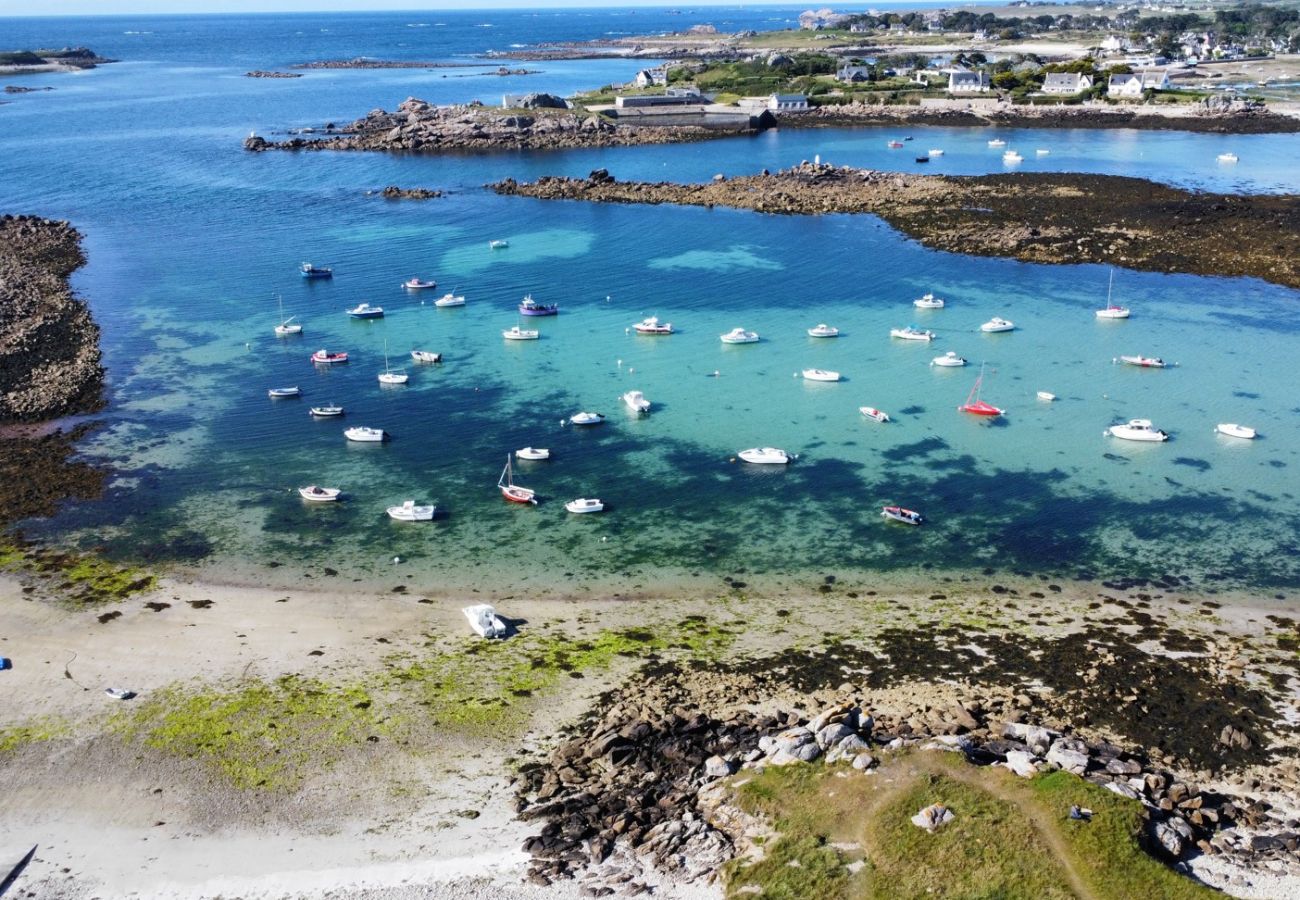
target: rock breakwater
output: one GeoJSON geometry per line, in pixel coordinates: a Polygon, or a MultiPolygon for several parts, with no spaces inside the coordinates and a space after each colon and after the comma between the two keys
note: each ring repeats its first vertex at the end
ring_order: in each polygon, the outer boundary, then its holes
{"type": "Polygon", "coordinates": [[[926,176],[803,163],[788,170],[696,184],[620,182],[601,169],[584,179],[545,176],[530,184],[508,179],[490,186],[503,195],[603,202],[724,206],[777,214],[872,213],[924,245],[947,251],[1044,263],[1108,263],[1138,270],[1225,276],[1250,276],[1294,288],[1300,286],[1300,197],[1289,195],[1231,195],[1188,191],[1136,178],[1064,173],[1025,173],[976,176],[926,176]]]}
{"type": "Polygon", "coordinates": [[[104,374],[98,343],[99,331],[86,304],[74,295],[67,280],[84,262],[77,231],[68,224],[34,217],[6,215],[0,218],[0,422],[12,421],[29,422],[95,410],[101,406],[104,374]]]}

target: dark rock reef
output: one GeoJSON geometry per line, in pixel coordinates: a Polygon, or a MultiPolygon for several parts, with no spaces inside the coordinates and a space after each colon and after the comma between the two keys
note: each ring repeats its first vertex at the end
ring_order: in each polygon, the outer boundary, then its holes
{"type": "Polygon", "coordinates": [[[1250,276],[1294,288],[1300,287],[1300,197],[1293,195],[1241,195],[1195,192],[1130,177],[1061,173],[1034,173],[973,176],[926,176],[803,163],[786,171],[695,184],[619,182],[602,170],[585,179],[544,177],[531,184],[508,179],[492,186],[499,194],[604,202],[725,206],[779,214],[872,213],[928,247],[966,254],[1006,257],[1037,263],[1108,263],[1138,270],[1222,276],[1250,276]]]}
{"type": "Polygon", "coordinates": [[[104,374],[98,342],[99,331],[86,304],[74,295],[67,279],[85,261],[79,246],[80,236],[70,224],[33,217],[6,215],[0,218],[0,422],[29,422],[92,411],[102,406],[104,374]]]}
{"type": "Polygon", "coordinates": [[[291,79],[304,77],[301,73],[296,73],[262,70],[253,70],[245,73],[245,77],[255,78],[278,79],[291,79]]]}
{"type": "Polygon", "coordinates": [[[422,200],[442,197],[444,193],[440,190],[423,188],[404,188],[394,185],[388,185],[380,193],[383,198],[392,200],[405,199],[422,200]]]}

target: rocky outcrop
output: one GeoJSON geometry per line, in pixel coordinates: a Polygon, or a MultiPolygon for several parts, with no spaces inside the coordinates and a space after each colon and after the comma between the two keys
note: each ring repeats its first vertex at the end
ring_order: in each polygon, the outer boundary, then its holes
{"type": "Polygon", "coordinates": [[[1300,287],[1300,197],[1289,195],[1236,195],[1193,192],[1136,178],[1063,173],[1027,173],[974,176],[927,176],[804,163],[786,171],[693,184],[621,182],[607,176],[584,179],[544,177],[531,184],[508,179],[492,186],[498,193],[548,199],[573,199],[603,202],[726,206],[780,214],[873,213],[925,245],[947,251],[1047,263],[1109,263],[1139,270],[1258,278],[1291,287],[1300,287]]]}
{"type": "Polygon", "coordinates": [[[408,98],[393,112],[377,109],[327,138],[312,139],[295,137],[282,141],[269,141],[257,135],[244,140],[244,148],[255,153],[271,149],[304,150],[361,150],[399,152],[433,153],[451,150],[527,150],[599,147],[667,143],[709,139],[749,131],[748,127],[739,131],[697,126],[623,126],[601,116],[568,110],[541,108],[524,113],[475,105],[446,107],[435,106],[417,98],[408,98]]]}
{"type": "Polygon", "coordinates": [[[379,193],[386,199],[412,199],[419,200],[439,198],[443,196],[443,192],[439,190],[420,188],[401,188],[395,185],[388,185],[379,193]]]}
{"type": "Polygon", "coordinates": [[[99,331],[86,304],[74,295],[68,283],[69,276],[85,262],[79,246],[80,235],[68,224],[29,216],[0,216],[0,421],[37,421],[96,409],[101,405],[104,375],[98,343],[99,331]]]}
{"type": "Polygon", "coordinates": [[[303,77],[301,73],[295,73],[274,71],[258,70],[245,72],[245,77],[255,78],[278,79],[290,79],[303,77]]]}

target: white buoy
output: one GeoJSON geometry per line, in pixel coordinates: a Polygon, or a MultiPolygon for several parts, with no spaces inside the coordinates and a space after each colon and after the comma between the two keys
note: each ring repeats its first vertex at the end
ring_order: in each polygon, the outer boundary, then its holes
{"type": "Polygon", "coordinates": [[[395,556],[391,559],[393,563],[398,564],[402,562],[402,560],[400,556],[395,556]]]}
{"type": "Polygon", "coordinates": [[[621,358],[616,361],[618,367],[622,367],[623,361],[621,358]]]}
{"type": "Polygon", "coordinates": [[[628,374],[633,374],[635,370],[634,367],[629,367],[628,370],[628,374]]]}

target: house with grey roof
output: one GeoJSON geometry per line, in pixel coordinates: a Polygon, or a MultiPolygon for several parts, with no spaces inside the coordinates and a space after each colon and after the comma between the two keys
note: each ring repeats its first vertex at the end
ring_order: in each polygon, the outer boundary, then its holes
{"type": "Polygon", "coordinates": [[[1091,76],[1077,73],[1050,73],[1045,76],[1042,92],[1051,95],[1076,95],[1090,89],[1093,85],[1093,80],[1091,76]]]}
{"type": "Polygon", "coordinates": [[[948,92],[954,94],[962,94],[983,93],[991,91],[991,80],[986,72],[957,72],[949,72],[948,92]]]}

